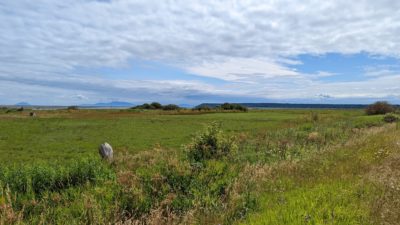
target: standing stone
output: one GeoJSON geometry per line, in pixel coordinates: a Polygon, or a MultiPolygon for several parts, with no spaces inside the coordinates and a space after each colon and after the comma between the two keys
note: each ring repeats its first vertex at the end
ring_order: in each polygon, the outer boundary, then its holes
{"type": "Polygon", "coordinates": [[[99,148],[99,153],[103,160],[104,159],[110,161],[113,159],[113,150],[111,145],[106,142],[105,143],[100,145],[99,148]]]}

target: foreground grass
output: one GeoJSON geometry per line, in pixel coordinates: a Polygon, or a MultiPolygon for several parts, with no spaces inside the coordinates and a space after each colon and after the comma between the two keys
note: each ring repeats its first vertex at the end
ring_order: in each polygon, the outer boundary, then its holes
{"type": "MultiPolygon", "coordinates": [[[[265,208],[263,208],[264,212],[257,216],[252,216],[248,221],[249,224],[303,224],[307,223],[314,224],[370,224],[368,213],[369,209],[367,204],[362,204],[365,197],[362,192],[368,192],[368,187],[358,188],[353,187],[355,184],[349,181],[333,182],[320,183],[314,186],[306,186],[294,188],[293,190],[285,191],[277,196],[264,196],[260,201],[265,208]]],[[[287,183],[285,187],[290,187],[287,183]]]]}
{"type": "MultiPolygon", "coordinates": [[[[251,214],[244,224],[370,224],[397,224],[399,218],[398,203],[400,199],[400,193],[395,194],[397,186],[389,188],[382,184],[378,184],[379,176],[375,168],[382,166],[385,161],[400,153],[400,129],[390,126],[368,131],[356,139],[350,141],[344,146],[322,152],[307,160],[298,163],[283,165],[276,170],[274,175],[262,186],[263,190],[260,208],[257,213],[251,214]]],[[[400,181],[393,169],[400,169],[396,167],[387,169],[381,173],[389,173],[390,180],[398,185],[400,181]]]]}

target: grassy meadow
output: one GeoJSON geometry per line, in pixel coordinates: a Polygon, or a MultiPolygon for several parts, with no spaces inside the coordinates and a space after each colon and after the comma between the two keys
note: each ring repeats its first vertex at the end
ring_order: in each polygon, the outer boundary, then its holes
{"type": "Polygon", "coordinates": [[[298,109],[250,110],[246,112],[202,112],[187,110],[174,111],[118,110],[50,110],[36,111],[37,117],[30,117],[28,111],[6,113],[0,110],[0,224],[396,224],[400,219],[400,167],[400,127],[398,123],[385,123],[382,116],[366,116],[363,110],[314,110],[298,109]],[[114,160],[110,163],[100,160],[97,148],[103,142],[109,142],[114,148],[114,160]]]}
{"type": "MultiPolygon", "coordinates": [[[[20,162],[27,163],[40,161],[59,160],[63,161],[88,156],[97,157],[97,147],[101,142],[110,142],[116,151],[122,150],[134,153],[152,148],[159,145],[165,148],[180,150],[181,145],[188,143],[193,135],[213,121],[220,122],[223,130],[229,133],[249,133],[253,135],[263,131],[292,127],[304,122],[304,118],[309,112],[305,110],[279,110],[253,111],[246,113],[199,113],[190,111],[181,113],[160,111],[130,112],[126,110],[80,110],[76,111],[56,110],[52,111],[39,111],[36,118],[30,118],[29,111],[9,114],[3,112],[0,116],[0,152],[0,163],[16,163],[20,162]]],[[[360,112],[346,111],[321,111],[319,116],[335,118],[360,115],[360,112]]]]}

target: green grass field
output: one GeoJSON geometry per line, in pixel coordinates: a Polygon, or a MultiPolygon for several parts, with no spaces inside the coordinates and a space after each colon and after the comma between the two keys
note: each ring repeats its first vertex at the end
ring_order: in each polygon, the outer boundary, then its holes
{"type": "Polygon", "coordinates": [[[71,110],[38,111],[35,118],[29,117],[29,111],[8,113],[0,111],[0,224],[105,224],[109,223],[142,224],[358,224],[394,224],[400,217],[399,206],[400,169],[396,163],[400,156],[400,125],[384,123],[381,116],[366,116],[362,110],[277,110],[252,110],[248,112],[202,113],[187,111],[173,112],[118,110],[71,110]],[[114,163],[110,164],[101,161],[97,151],[98,145],[106,141],[113,146],[115,153],[114,163]]]}
{"type": "MultiPolygon", "coordinates": [[[[223,130],[232,133],[247,132],[251,134],[255,134],[264,130],[271,130],[295,126],[302,122],[311,113],[306,110],[280,110],[254,111],[247,113],[218,113],[181,115],[157,114],[152,112],[136,113],[129,113],[110,110],[104,112],[99,110],[83,111],[76,113],[38,112],[38,118],[30,118],[27,112],[13,115],[2,113],[0,125],[0,161],[4,163],[24,162],[23,163],[41,160],[65,160],[87,156],[97,155],[97,148],[99,144],[108,141],[116,150],[123,149],[133,153],[150,149],[159,144],[164,148],[179,149],[182,144],[186,144],[197,131],[201,130],[212,121],[221,122],[223,130]]],[[[361,115],[361,112],[343,111],[322,111],[320,116],[325,117],[331,116],[334,118],[361,115]]]]}

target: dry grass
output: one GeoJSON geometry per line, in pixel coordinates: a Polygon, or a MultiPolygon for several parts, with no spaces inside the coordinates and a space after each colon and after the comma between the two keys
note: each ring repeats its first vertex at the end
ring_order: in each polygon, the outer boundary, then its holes
{"type": "Polygon", "coordinates": [[[368,176],[369,180],[375,183],[380,186],[383,190],[381,194],[378,199],[374,202],[373,207],[373,213],[375,217],[375,220],[379,222],[379,224],[391,225],[395,225],[399,223],[400,219],[400,155],[399,146],[397,149],[397,153],[391,154],[387,152],[383,154],[379,153],[376,157],[382,158],[383,162],[379,165],[375,166],[370,172],[368,176]]]}

